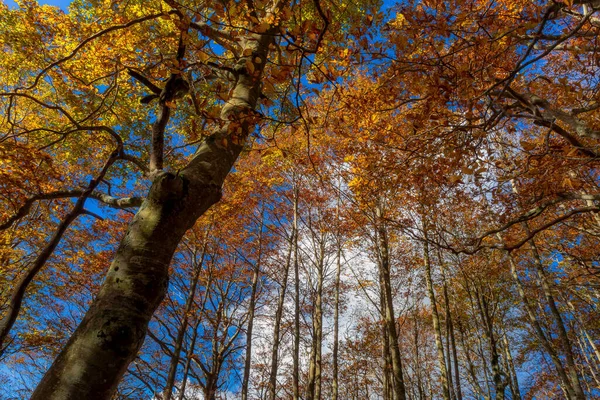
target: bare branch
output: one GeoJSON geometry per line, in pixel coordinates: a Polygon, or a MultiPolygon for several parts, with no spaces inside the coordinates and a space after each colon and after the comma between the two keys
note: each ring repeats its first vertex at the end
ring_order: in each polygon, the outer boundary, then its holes
{"type": "MultiPolygon", "coordinates": [[[[27,199],[24,204],[20,207],[16,214],[0,225],[0,231],[8,229],[10,227],[17,221],[28,215],[32,205],[38,201],[47,200],[68,198],[79,197],[83,195],[85,191],[84,189],[73,189],[75,190],[60,191],[35,195],[27,199]]],[[[119,198],[110,196],[100,192],[95,191],[86,196],[99,201],[109,206],[120,209],[140,206],[142,202],[142,197],[133,197],[119,198]]]]}

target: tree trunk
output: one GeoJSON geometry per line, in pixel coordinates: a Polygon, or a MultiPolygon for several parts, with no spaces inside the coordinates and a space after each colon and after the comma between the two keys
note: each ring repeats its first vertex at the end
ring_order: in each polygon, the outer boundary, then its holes
{"type": "Polygon", "coordinates": [[[448,372],[445,360],[440,323],[435,293],[433,285],[429,252],[429,247],[427,239],[427,234],[425,231],[425,240],[423,244],[424,248],[424,260],[426,283],[429,299],[431,304],[432,316],[432,320],[434,331],[438,362],[440,370],[440,379],[442,387],[442,395],[445,400],[450,400],[450,393],[448,383],[448,372]]]}
{"type": "Polygon", "coordinates": [[[186,360],[183,372],[183,376],[178,396],[178,400],[184,400],[185,393],[185,389],[186,389],[189,372],[191,366],[191,362],[194,351],[197,338],[197,330],[200,323],[200,318],[194,325],[194,329],[191,340],[190,345],[186,354],[186,360]]]}
{"type": "Polygon", "coordinates": [[[297,185],[294,189],[294,202],[295,206],[294,217],[294,229],[296,233],[294,240],[294,279],[295,299],[294,322],[293,356],[293,400],[300,400],[299,372],[300,340],[300,280],[299,271],[298,248],[298,226],[297,222],[298,210],[298,189],[297,185]]]}
{"type": "Polygon", "coordinates": [[[316,264],[317,268],[317,283],[314,314],[312,319],[313,323],[313,336],[311,354],[311,359],[309,369],[307,400],[321,400],[321,389],[322,337],[323,325],[322,308],[323,282],[324,278],[323,271],[324,266],[325,248],[324,238],[320,238],[322,239],[319,243],[320,250],[316,264]]]}
{"type": "Polygon", "coordinates": [[[418,306],[415,307],[414,330],[414,336],[415,358],[415,365],[416,363],[415,372],[417,383],[418,400],[424,400],[424,390],[422,386],[421,371],[421,364],[419,354],[420,351],[419,338],[418,322],[417,318],[418,310],[418,306]]]}
{"type": "Polygon", "coordinates": [[[399,346],[394,313],[389,260],[389,249],[386,229],[383,221],[381,209],[376,209],[377,217],[376,225],[379,256],[379,271],[382,277],[385,302],[384,316],[389,337],[388,338],[392,363],[394,391],[394,398],[397,400],[406,400],[406,395],[399,346]]]}
{"type": "Polygon", "coordinates": [[[483,324],[483,331],[488,341],[491,359],[490,361],[492,369],[492,379],[494,383],[494,388],[497,400],[504,400],[505,396],[505,390],[507,383],[503,377],[507,375],[502,370],[500,364],[496,336],[494,330],[494,323],[492,315],[490,315],[489,304],[485,294],[475,285],[474,288],[478,307],[483,324]]]}
{"type": "Polygon", "coordinates": [[[332,357],[333,368],[332,391],[332,400],[338,400],[338,394],[339,390],[338,377],[339,374],[338,369],[339,345],[339,297],[340,285],[341,267],[342,245],[342,239],[340,227],[340,189],[338,186],[338,192],[336,214],[337,227],[336,232],[337,250],[336,259],[337,263],[336,268],[336,272],[334,286],[334,331],[332,357]]]}
{"type": "Polygon", "coordinates": [[[276,390],[278,367],[278,358],[280,338],[281,320],[283,315],[285,298],[287,289],[287,284],[292,254],[296,240],[296,223],[297,201],[294,197],[294,220],[289,241],[289,247],[282,281],[277,305],[273,335],[273,342],[269,383],[269,394],[268,398],[272,400],[276,400],[276,390]]]}
{"type": "MultiPolygon", "coordinates": [[[[558,330],[558,334],[560,346],[565,357],[566,370],[571,382],[574,392],[576,398],[582,400],[586,398],[579,378],[570,340],[561,314],[558,308],[547,279],[544,269],[540,254],[533,238],[529,243],[531,247],[539,283],[542,288],[543,293],[558,330]]],[[[525,233],[529,236],[531,233],[528,224],[524,222],[525,233]]]]}
{"type": "MultiPolygon", "coordinates": [[[[192,337],[190,345],[186,353],[186,361],[183,373],[183,377],[179,393],[178,400],[184,400],[185,392],[186,387],[193,354],[194,354],[196,342],[198,334],[198,328],[201,322],[201,320],[198,315],[197,318],[196,323],[194,324],[192,337]]],[[[204,309],[206,302],[208,298],[208,288],[210,288],[212,283],[212,274],[209,274],[205,294],[202,300],[202,304],[200,305],[200,309],[204,309]]]]}
{"type": "Polygon", "coordinates": [[[188,297],[185,304],[182,322],[179,328],[176,339],[165,388],[163,392],[163,400],[171,400],[172,392],[178,367],[183,340],[188,326],[188,317],[194,303],[194,299],[197,285],[201,270],[202,270],[206,249],[206,236],[208,236],[208,229],[207,231],[200,261],[196,268],[189,291],[188,297]]]}
{"type": "Polygon", "coordinates": [[[508,366],[508,370],[510,373],[510,383],[512,394],[512,400],[521,400],[521,396],[520,391],[518,380],[518,376],[516,372],[514,363],[510,349],[508,339],[506,334],[504,334],[503,339],[504,351],[506,359],[506,362],[508,366]]]}
{"type": "Polygon", "coordinates": [[[340,286],[341,264],[341,243],[338,235],[337,265],[336,269],[334,303],[334,327],[333,350],[332,349],[333,364],[332,400],[338,400],[338,373],[339,339],[339,296],[340,286]]]}
{"type": "Polygon", "coordinates": [[[262,73],[275,27],[267,32],[245,41],[246,55],[240,59],[240,65],[252,64],[253,73],[246,67],[241,69],[230,100],[222,107],[221,118],[226,124],[203,142],[188,165],[177,174],[163,172],[156,175],[149,193],[130,225],[117,251],[101,289],[80,324],[41,381],[32,396],[33,400],[110,399],[129,364],[136,356],[144,340],[149,321],[165,295],[168,284],[168,268],[177,246],[185,233],[206,210],[220,199],[222,184],[242,150],[246,138],[255,124],[251,116],[260,93],[261,80],[255,76],[262,73]]]}
{"type": "MultiPolygon", "coordinates": [[[[457,349],[454,328],[454,324],[450,304],[450,298],[446,278],[446,265],[442,256],[438,251],[438,256],[442,270],[443,290],[446,317],[448,326],[449,338],[450,338],[449,342],[452,352],[454,371],[454,382],[456,383],[455,394],[455,398],[458,400],[463,400],[458,359],[457,349]]],[[[451,376],[452,367],[449,365],[449,373],[451,376]]]]}
{"type": "Polygon", "coordinates": [[[258,236],[258,254],[256,262],[253,269],[250,300],[248,312],[248,325],[246,339],[246,347],[244,369],[241,394],[242,400],[247,400],[249,379],[250,375],[252,354],[252,339],[253,327],[256,303],[256,296],[258,284],[258,280],[260,273],[262,253],[262,244],[264,221],[264,204],[261,211],[261,219],[258,236]]]}
{"type": "Polygon", "coordinates": [[[517,270],[516,264],[512,255],[508,252],[506,252],[509,262],[512,277],[517,287],[517,291],[522,302],[529,320],[540,343],[550,357],[561,381],[562,385],[568,399],[578,399],[573,388],[568,376],[556,351],[551,344],[545,334],[533,308],[529,300],[526,295],[525,291],[517,270]]]}

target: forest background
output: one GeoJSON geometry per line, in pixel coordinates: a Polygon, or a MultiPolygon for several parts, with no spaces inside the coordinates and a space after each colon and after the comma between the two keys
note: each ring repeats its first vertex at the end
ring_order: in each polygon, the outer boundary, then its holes
{"type": "Polygon", "coordinates": [[[600,152],[599,44],[600,0],[404,0],[396,2],[331,0],[159,1],[75,1],[54,6],[25,1],[0,5],[0,363],[0,397],[8,399],[381,399],[600,399],[600,196],[597,164],[600,152]]]}

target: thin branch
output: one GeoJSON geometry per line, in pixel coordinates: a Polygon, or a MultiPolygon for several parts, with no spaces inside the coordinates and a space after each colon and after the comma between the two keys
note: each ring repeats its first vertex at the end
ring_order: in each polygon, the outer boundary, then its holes
{"type": "MultiPolygon", "coordinates": [[[[160,17],[165,14],[161,12],[132,20],[125,24],[115,25],[105,29],[91,36],[84,40],[68,55],[52,63],[42,70],[36,77],[32,85],[23,89],[28,90],[33,89],[44,75],[53,68],[66,61],[74,57],[86,44],[106,34],[117,30],[124,29],[137,24],[160,17]]],[[[175,13],[172,10],[169,14],[175,13]]]]}
{"type": "MultiPolygon", "coordinates": [[[[33,204],[39,201],[57,199],[79,197],[83,195],[86,190],[82,189],[75,189],[73,190],[59,191],[48,193],[37,194],[27,199],[23,205],[19,209],[16,214],[0,225],[0,231],[6,230],[10,227],[17,221],[28,215],[33,204]]],[[[120,209],[140,206],[143,199],[140,197],[131,197],[119,198],[110,196],[100,192],[94,191],[86,197],[97,200],[109,206],[120,209]]]]}
{"type": "Polygon", "coordinates": [[[122,147],[118,146],[118,148],[113,152],[96,178],[91,180],[88,186],[79,197],[72,209],[61,222],[50,240],[42,250],[33,263],[17,283],[16,281],[7,309],[5,317],[0,322],[0,356],[6,349],[3,344],[16,320],[18,316],[25,293],[29,285],[51,256],[58,245],[69,226],[74,222],[77,217],[85,212],[84,206],[86,201],[104,178],[111,166],[116,162],[122,147]]]}

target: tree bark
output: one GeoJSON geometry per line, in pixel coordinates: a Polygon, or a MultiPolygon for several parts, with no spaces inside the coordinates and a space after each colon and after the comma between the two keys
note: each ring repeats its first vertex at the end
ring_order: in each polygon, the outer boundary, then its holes
{"type": "Polygon", "coordinates": [[[394,313],[389,260],[389,247],[386,229],[383,221],[381,209],[377,207],[376,214],[376,225],[379,257],[379,271],[382,276],[385,302],[384,316],[389,337],[388,338],[392,363],[394,391],[394,398],[397,400],[406,400],[406,392],[403,378],[402,363],[400,353],[394,313]]]}
{"type": "Polygon", "coordinates": [[[506,333],[503,336],[504,354],[505,352],[506,362],[508,366],[508,370],[510,373],[510,382],[512,394],[512,400],[521,400],[520,387],[519,389],[518,377],[510,349],[510,347],[506,333]]]}
{"type": "Polygon", "coordinates": [[[273,342],[270,373],[269,382],[269,399],[275,400],[277,391],[276,389],[278,368],[278,358],[280,337],[281,321],[283,315],[285,298],[287,290],[287,284],[291,262],[292,253],[294,250],[294,245],[296,241],[296,215],[297,209],[296,198],[294,198],[294,203],[293,207],[294,211],[294,222],[292,226],[292,230],[289,241],[289,247],[284,270],[284,274],[279,294],[275,317],[275,321],[273,335],[273,342]]]}
{"type": "MultiPolygon", "coordinates": [[[[526,295],[524,288],[518,273],[516,264],[512,255],[508,252],[506,252],[509,262],[512,277],[517,287],[517,291],[522,302],[529,320],[540,343],[551,359],[563,386],[567,399],[578,399],[560,358],[545,334],[537,317],[534,309],[526,295]]],[[[499,235],[497,236],[501,239],[499,235]]]]}
{"type": "Polygon", "coordinates": [[[342,242],[340,218],[340,196],[341,188],[338,187],[338,192],[336,212],[336,220],[337,224],[336,235],[337,246],[336,263],[337,261],[336,269],[334,293],[334,331],[332,355],[333,370],[332,389],[332,400],[338,400],[339,387],[338,378],[339,373],[338,368],[339,344],[339,294],[340,288],[341,266],[342,246],[342,242]]]}
{"type": "Polygon", "coordinates": [[[294,280],[295,299],[294,322],[293,356],[293,399],[296,400],[300,399],[299,372],[300,342],[300,284],[298,252],[298,226],[297,222],[298,210],[298,187],[294,186],[294,200],[296,208],[294,212],[294,228],[296,232],[296,235],[294,239],[294,280]]]}
{"type": "Polygon", "coordinates": [[[273,27],[264,34],[256,35],[243,42],[249,55],[240,58],[238,79],[232,91],[232,97],[222,109],[221,118],[226,124],[203,142],[188,165],[177,174],[162,172],[155,176],[149,193],[132,222],[118,249],[100,291],[77,329],[41,381],[32,396],[32,400],[110,399],[129,364],[135,357],[144,340],[149,321],[165,295],[168,284],[168,268],[177,246],[185,233],[206,210],[220,199],[222,184],[240,153],[247,136],[255,124],[252,114],[260,93],[260,78],[275,31],[273,27]],[[254,65],[250,72],[246,63],[254,65]]]}
{"type": "Polygon", "coordinates": [[[254,319],[256,304],[256,297],[258,284],[258,280],[260,273],[262,254],[262,243],[264,223],[264,204],[261,213],[261,222],[259,227],[258,240],[258,254],[255,266],[254,265],[252,279],[250,300],[248,312],[248,325],[246,339],[246,347],[243,378],[242,385],[242,392],[241,394],[242,400],[247,400],[249,379],[250,375],[252,354],[252,339],[254,319]]]}
{"type": "Polygon", "coordinates": [[[196,266],[196,270],[193,277],[184,309],[182,322],[180,327],[179,327],[171,361],[165,388],[163,392],[163,400],[170,400],[179,363],[180,355],[184,337],[188,326],[188,317],[194,303],[194,299],[197,285],[202,268],[206,250],[206,236],[208,236],[208,231],[207,231],[199,264],[196,266]]]}
{"type": "MultiPolygon", "coordinates": [[[[565,357],[566,370],[570,380],[577,399],[585,399],[585,395],[578,375],[572,348],[571,342],[568,335],[563,318],[558,308],[547,279],[544,269],[541,257],[536,244],[533,239],[528,243],[530,244],[539,283],[542,288],[543,293],[558,330],[559,343],[565,357]]],[[[528,236],[531,234],[528,224],[524,221],[523,225],[528,236]]]]}
{"type": "Polygon", "coordinates": [[[424,260],[426,284],[432,312],[432,322],[434,330],[435,340],[438,362],[440,370],[440,379],[442,387],[442,395],[445,400],[450,400],[450,393],[448,383],[448,371],[445,360],[439,316],[437,308],[437,303],[432,279],[431,266],[429,252],[429,247],[427,233],[425,233],[425,240],[423,244],[424,248],[424,260]]]}
{"type": "Polygon", "coordinates": [[[476,303],[478,307],[483,324],[483,331],[488,341],[491,359],[492,377],[494,384],[496,399],[500,400],[504,400],[505,396],[505,389],[507,385],[507,381],[503,378],[507,375],[502,370],[500,364],[496,336],[494,330],[494,322],[493,317],[490,313],[490,306],[485,294],[475,285],[474,286],[476,298],[476,303]]]}
{"type": "Polygon", "coordinates": [[[321,375],[322,353],[322,345],[323,323],[322,306],[323,284],[324,277],[323,272],[324,266],[325,248],[324,237],[319,242],[319,253],[316,261],[317,271],[317,283],[314,314],[312,319],[313,327],[313,334],[310,365],[309,370],[307,396],[307,400],[321,400],[321,375]]]}
{"type": "MultiPolygon", "coordinates": [[[[463,400],[458,359],[458,355],[456,343],[453,318],[450,306],[450,299],[446,277],[446,264],[440,253],[438,251],[438,257],[440,261],[443,284],[443,291],[445,306],[445,310],[449,335],[449,342],[452,352],[454,371],[454,381],[456,384],[454,395],[457,400],[463,400]]],[[[449,365],[449,374],[452,375],[452,366],[449,365]]]]}
{"type": "Polygon", "coordinates": [[[334,308],[334,332],[332,356],[333,368],[332,393],[332,400],[338,400],[339,385],[338,382],[338,364],[339,342],[339,296],[340,286],[341,264],[341,260],[342,246],[340,240],[339,231],[338,233],[338,238],[337,261],[335,281],[334,308]]]}

